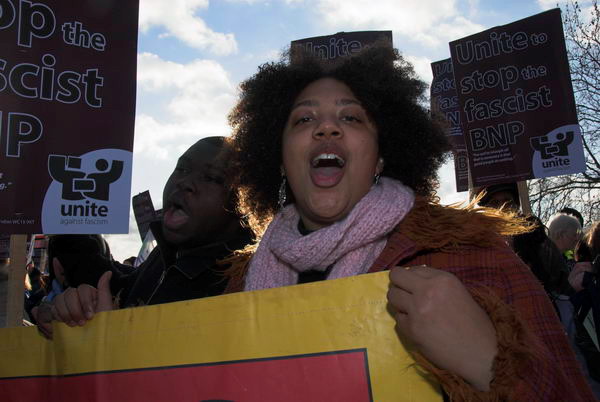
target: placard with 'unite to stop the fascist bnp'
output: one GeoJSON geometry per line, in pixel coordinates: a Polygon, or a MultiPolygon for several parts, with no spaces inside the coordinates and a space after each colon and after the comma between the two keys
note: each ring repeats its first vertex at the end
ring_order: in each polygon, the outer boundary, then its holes
{"type": "Polygon", "coordinates": [[[460,111],[460,119],[469,156],[469,164],[473,185],[484,186],[497,183],[577,173],[585,170],[581,132],[578,123],[559,8],[554,9],[510,24],[493,28],[474,35],[451,42],[450,49],[460,111]]]}

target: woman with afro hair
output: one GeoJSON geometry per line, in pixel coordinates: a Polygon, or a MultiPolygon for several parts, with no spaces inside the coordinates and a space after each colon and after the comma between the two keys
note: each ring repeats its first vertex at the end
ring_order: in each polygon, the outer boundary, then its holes
{"type": "Polygon", "coordinates": [[[436,173],[450,148],[441,127],[423,107],[425,84],[417,79],[412,68],[389,44],[379,43],[351,56],[325,62],[297,51],[274,63],[263,64],[255,75],[241,84],[241,97],[230,115],[236,156],[232,163],[233,185],[239,189],[239,207],[260,240],[249,261],[242,258],[231,270],[232,279],[228,291],[261,289],[332,279],[385,270],[390,270],[389,304],[401,335],[416,345],[415,360],[438,381],[451,400],[585,401],[593,398],[545,292],[523,262],[512,252],[502,237],[524,231],[524,223],[502,213],[471,206],[462,209],[438,205],[435,195],[436,173]]]}

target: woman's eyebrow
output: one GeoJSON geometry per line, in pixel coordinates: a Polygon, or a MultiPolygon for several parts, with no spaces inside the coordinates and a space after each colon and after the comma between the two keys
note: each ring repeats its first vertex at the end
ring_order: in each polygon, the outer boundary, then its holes
{"type": "Polygon", "coordinates": [[[304,100],[297,103],[292,107],[292,110],[299,107],[304,106],[318,106],[319,104],[319,102],[315,100],[307,99],[309,100],[304,100]]]}
{"type": "Polygon", "coordinates": [[[355,104],[361,106],[363,105],[358,101],[358,100],[346,98],[344,98],[336,101],[336,105],[344,106],[346,105],[355,104]]]}
{"type": "MultiPolygon", "coordinates": [[[[362,106],[360,102],[358,100],[347,98],[343,98],[338,100],[337,101],[336,99],[335,104],[339,106],[343,106],[347,105],[354,104],[361,106],[362,106]]],[[[319,102],[315,100],[307,99],[309,100],[304,100],[297,103],[292,107],[292,110],[298,107],[305,106],[318,106],[319,102]]]]}

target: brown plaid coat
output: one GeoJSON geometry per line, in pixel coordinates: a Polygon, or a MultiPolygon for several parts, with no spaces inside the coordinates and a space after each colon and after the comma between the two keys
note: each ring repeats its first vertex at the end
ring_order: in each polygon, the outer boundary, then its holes
{"type": "Polygon", "coordinates": [[[499,352],[494,361],[494,379],[489,392],[478,392],[460,377],[436,367],[418,354],[416,359],[441,385],[452,400],[461,401],[596,401],[584,377],[556,313],[543,288],[528,268],[510,248],[499,234],[498,220],[479,211],[447,208],[419,200],[411,213],[392,233],[384,250],[368,272],[386,270],[398,265],[425,265],[452,273],[457,276],[492,319],[497,332],[499,352]]]}
{"type": "MultiPolygon", "coordinates": [[[[477,391],[457,375],[438,368],[416,352],[415,358],[442,386],[452,401],[558,401],[563,402],[596,401],[584,377],[555,311],[542,287],[526,265],[513,253],[501,235],[514,235],[523,230],[522,223],[491,210],[463,209],[441,206],[424,198],[418,198],[412,210],[391,234],[384,250],[368,272],[387,270],[398,265],[426,265],[452,273],[460,279],[477,302],[487,311],[497,331],[498,353],[493,364],[494,376],[489,393],[477,391]]],[[[249,249],[226,261],[232,265],[229,273],[231,277],[227,293],[243,290],[243,279],[251,254],[249,249]]]]}

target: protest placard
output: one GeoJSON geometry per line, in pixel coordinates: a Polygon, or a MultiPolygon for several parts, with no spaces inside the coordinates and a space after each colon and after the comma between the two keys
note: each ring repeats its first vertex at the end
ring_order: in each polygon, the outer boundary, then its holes
{"type": "Polygon", "coordinates": [[[59,2],[51,1],[0,0],[0,47],[2,56],[0,60],[0,153],[0,233],[127,233],[128,227],[135,102],[138,0],[124,2],[63,0],[59,2]]]}
{"type": "Polygon", "coordinates": [[[577,173],[585,171],[585,165],[580,128],[578,124],[559,9],[553,9],[507,25],[495,27],[477,34],[451,42],[450,50],[460,109],[460,116],[467,146],[470,171],[474,186],[486,186],[490,184],[577,173]]]}
{"type": "Polygon", "coordinates": [[[43,339],[34,328],[16,328],[0,330],[0,393],[5,401],[106,401],[121,400],[133,402],[174,401],[211,401],[278,402],[331,401],[360,402],[442,401],[439,386],[431,382],[417,366],[395,330],[395,320],[388,311],[386,295],[389,284],[389,272],[383,272],[308,284],[101,313],[83,327],[70,328],[63,324],[54,325],[54,341],[43,339]]]}
{"type": "Polygon", "coordinates": [[[291,62],[295,62],[299,50],[305,51],[316,55],[320,58],[326,60],[333,60],[342,56],[349,56],[362,50],[364,46],[383,40],[388,41],[392,45],[392,31],[359,31],[355,32],[340,32],[333,35],[314,37],[296,40],[291,42],[291,62]]]}
{"type": "Polygon", "coordinates": [[[142,242],[143,242],[149,229],[150,222],[157,220],[157,215],[152,202],[151,196],[148,190],[143,192],[138,194],[132,198],[132,205],[134,214],[142,242]]]}
{"type": "Polygon", "coordinates": [[[452,148],[454,159],[454,164],[456,187],[457,192],[468,191],[468,157],[460,120],[460,111],[456,89],[451,59],[447,59],[431,63],[433,77],[430,90],[430,98],[431,110],[442,116],[445,120],[445,124],[444,129],[452,148]]]}

